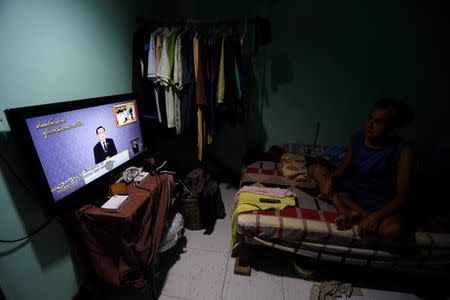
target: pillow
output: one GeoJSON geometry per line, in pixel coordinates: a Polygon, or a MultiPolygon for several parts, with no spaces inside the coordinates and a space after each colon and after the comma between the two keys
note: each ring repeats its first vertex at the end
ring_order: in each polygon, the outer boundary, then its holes
{"type": "Polygon", "coordinates": [[[334,167],[338,165],[343,156],[345,152],[346,148],[345,146],[335,146],[313,145],[293,143],[289,143],[282,146],[285,153],[289,153],[293,154],[302,155],[306,157],[311,157],[324,159],[334,167]]]}
{"type": "Polygon", "coordinates": [[[290,179],[298,182],[305,181],[309,179],[305,157],[302,155],[293,154],[289,153],[284,153],[281,157],[279,170],[282,175],[290,179]]]}

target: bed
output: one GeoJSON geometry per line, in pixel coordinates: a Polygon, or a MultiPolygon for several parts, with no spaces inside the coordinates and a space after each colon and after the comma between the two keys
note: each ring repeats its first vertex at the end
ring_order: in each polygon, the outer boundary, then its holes
{"type": "MultiPolygon", "coordinates": [[[[300,182],[292,182],[283,177],[280,173],[278,163],[265,161],[251,163],[244,168],[241,177],[241,186],[254,184],[269,186],[279,186],[288,188],[296,194],[296,206],[285,208],[279,211],[272,210],[244,212],[239,214],[237,218],[237,231],[241,236],[240,251],[234,273],[245,274],[250,272],[247,249],[246,245],[262,245],[293,253],[320,261],[329,261],[339,263],[410,271],[414,270],[429,271],[433,273],[450,271],[450,231],[438,226],[426,226],[419,228],[406,239],[398,242],[392,242],[375,238],[360,238],[357,233],[357,226],[345,231],[337,231],[334,221],[337,215],[335,208],[326,202],[314,197],[314,193],[309,190],[315,186],[312,181],[300,182]]],[[[327,153],[327,147],[315,147],[308,145],[294,145],[290,144],[283,147],[284,151],[307,154],[316,157],[330,157],[327,153]]],[[[340,154],[334,150],[335,156],[330,159],[337,160],[340,154]]]]}

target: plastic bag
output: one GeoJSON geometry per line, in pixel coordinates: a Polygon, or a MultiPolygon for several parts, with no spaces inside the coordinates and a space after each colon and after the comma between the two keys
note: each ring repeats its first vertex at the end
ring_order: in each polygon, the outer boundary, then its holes
{"type": "Polygon", "coordinates": [[[180,213],[176,213],[176,214],[168,226],[165,228],[158,251],[160,253],[164,252],[176,245],[177,242],[180,237],[182,237],[182,230],[184,226],[184,221],[183,217],[180,213]]]}

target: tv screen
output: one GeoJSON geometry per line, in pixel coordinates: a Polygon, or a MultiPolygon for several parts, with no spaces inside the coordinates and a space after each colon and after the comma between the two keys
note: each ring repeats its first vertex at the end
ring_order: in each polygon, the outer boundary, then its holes
{"type": "Polygon", "coordinates": [[[32,154],[38,159],[41,172],[45,178],[46,189],[54,204],[65,201],[70,196],[100,178],[130,161],[144,152],[144,147],[136,100],[133,94],[126,94],[85,100],[51,104],[32,107],[19,108],[6,111],[12,130],[28,138],[28,147],[32,148],[32,154]]]}

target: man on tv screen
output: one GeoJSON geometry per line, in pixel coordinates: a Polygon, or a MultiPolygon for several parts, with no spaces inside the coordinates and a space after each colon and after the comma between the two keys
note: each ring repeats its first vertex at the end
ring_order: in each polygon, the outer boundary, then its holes
{"type": "Polygon", "coordinates": [[[117,152],[113,139],[107,138],[106,137],[106,131],[104,127],[103,126],[99,126],[96,130],[97,138],[99,141],[93,148],[94,152],[95,162],[97,164],[117,154],[117,152]]]}

